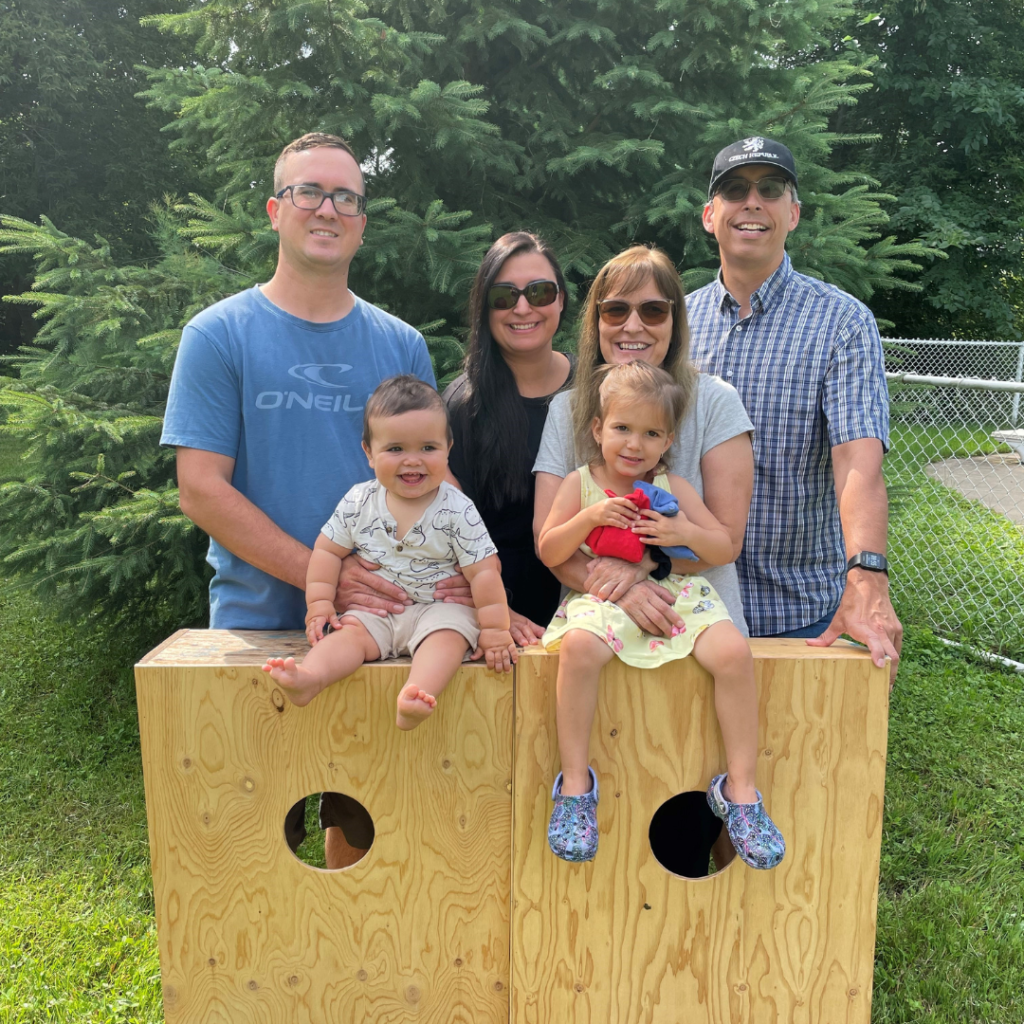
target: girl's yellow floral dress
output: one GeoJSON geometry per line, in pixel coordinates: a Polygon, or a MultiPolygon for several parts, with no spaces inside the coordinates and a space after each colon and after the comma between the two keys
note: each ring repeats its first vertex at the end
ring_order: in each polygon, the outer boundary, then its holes
{"type": "MultiPolygon", "coordinates": [[[[731,620],[724,603],[705,577],[672,575],[656,583],[675,594],[674,609],[684,622],[670,637],[654,636],[641,630],[617,605],[589,595],[571,591],[561,603],[541,642],[547,651],[557,651],[566,632],[572,629],[584,629],[602,638],[624,663],[641,668],[656,667],[691,654],[697,636],[714,622],[731,620]]],[[[608,497],[594,480],[588,466],[579,467],[581,479],[581,509],[602,501],[608,497]]],[[[670,490],[667,474],[659,474],[654,481],[655,486],[670,490]]],[[[591,549],[584,543],[580,549],[593,557],[591,549]]]]}

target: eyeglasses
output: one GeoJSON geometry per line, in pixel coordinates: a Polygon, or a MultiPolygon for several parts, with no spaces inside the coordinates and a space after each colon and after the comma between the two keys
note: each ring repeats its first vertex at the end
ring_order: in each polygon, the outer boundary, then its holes
{"type": "Polygon", "coordinates": [[[362,214],[366,207],[366,197],[345,189],[332,192],[327,192],[317,187],[306,185],[289,185],[278,192],[275,197],[281,200],[288,191],[292,202],[297,208],[308,210],[319,210],[325,198],[330,198],[336,213],[346,216],[357,216],[362,214]]]}
{"type": "Polygon", "coordinates": [[[547,280],[539,280],[528,283],[523,289],[508,284],[497,284],[487,290],[487,304],[490,309],[505,310],[515,308],[520,295],[524,296],[531,307],[542,307],[552,304],[556,299],[560,289],[556,282],[547,280]]]}
{"type": "Polygon", "coordinates": [[[638,313],[641,320],[646,326],[656,326],[664,323],[671,314],[674,300],[650,300],[639,303],[631,303],[615,299],[598,301],[598,311],[601,320],[610,326],[620,326],[626,322],[634,308],[638,313]]]}
{"type": "Polygon", "coordinates": [[[775,200],[782,197],[790,183],[787,178],[776,176],[767,176],[754,181],[739,177],[729,178],[720,184],[715,193],[727,201],[734,202],[743,200],[747,197],[751,186],[755,186],[760,197],[767,200],[775,200]]]}

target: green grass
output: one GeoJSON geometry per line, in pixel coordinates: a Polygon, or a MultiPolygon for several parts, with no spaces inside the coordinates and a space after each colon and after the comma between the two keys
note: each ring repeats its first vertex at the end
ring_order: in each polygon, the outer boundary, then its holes
{"type": "MultiPolygon", "coordinates": [[[[23,594],[0,599],[0,648],[9,653],[0,684],[5,712],[0,738],[0,806],[3,810],[4,839],[0,850],[0,1024],[158,1024],[162,1019],[143,795],[131,665],[157,635],[66,626],[23,594]]],[[[1020,984],[1024,954],[1024,824],[1019,795],[1024,789],[1024,678],[972,664],[922,631],[911,630],[892,704],[873,1017],[876,1024],[1000,1024],[1024,1020],[1024,989],[1020,984]]]]}
{"type": "MultiPolygon", "coordinates": [[[[896,421],[892,423],[890,434],[890,453],[900,453],[899,473],[907,472],[911,473],[921,470],[926,463],[940,459],[987,454],[1010,451],[1009,447],[993,441],[989,428],[975,428],[963,426],[951,426],[941,427],[930,425],[910,424],[896,421]]],[[[890,456],[886,463],[886,478],[892,483],[893,460],[890,456]]]]}
{"type": "MultiPolygon", "coordinates": [[[[1024,529],[1010,520],[928,477],[924,470],[928,463],[942,459],[987,454],[999,449],[985,430],[923,428],[896,424],[893,429],[892,446],[884,467],[890,495],[889,549],[894,603],[902,620],[1018,660],[1024,660],[1024,529]]],[[[1008,466],[1008,472],[1024,472],[1008,466]]]]}
{"type": "Polygon", "coordinates": [[[157,1024],[162,1018],[143,791],[131,665],[157,639],[126,628],[101,632],[92,627],[67,625],[23,592],[0,596],[0,649],[6,652],[0,687],[4,716],[0,739],[0,797],[4,839],[0,851],[0,1024],[87,1024],[157,1024]]]}
{"type": "Polygon", "coordinates": [[[873,1021],[897,1024],[1006,1024],[1024,1020],[1024,989],[1021,985],[1024,945],[1024,817],[1021,813],[1021,793],[1024,788],[1024,677],[991,671],[964,660],[927,634],[911,631],[892,703],[880,890],[873,1021]]]}

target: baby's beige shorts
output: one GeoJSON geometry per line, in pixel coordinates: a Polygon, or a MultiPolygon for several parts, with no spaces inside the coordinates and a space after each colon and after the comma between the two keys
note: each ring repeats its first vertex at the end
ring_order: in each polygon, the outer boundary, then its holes
{"type": "Polygon", "coordinates": [[[435,602],[430,604],[417,603],[407,607],[404,612],[380,617],[367,612],[358,611],[346,612],[341,620],[355,619],[364,626],[378,646],[381,660],[411,655],[428,635],[443,630],[452,630],[461,634],[469,644],[468,657],[476,648],[480,632],[474,608],[456,603],[435,602]]]}

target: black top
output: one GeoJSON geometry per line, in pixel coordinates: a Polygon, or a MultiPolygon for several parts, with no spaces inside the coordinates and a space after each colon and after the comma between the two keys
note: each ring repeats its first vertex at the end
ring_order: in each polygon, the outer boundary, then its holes
{"type": "MultiPolygon", "coordinates": [[[[467,407],[468,383],[466,374],[462,374],[448,386],[442,396],[449,410],[454,441],[449,461],[451,470],[465,492],[475,504],[497,548],[502,568],[502,576],[511,608],[544,628],[549,623],[559,603],[560,583],[536,556],[533,533],[535,483],[533,473],[529,472],[528,493],[522,501],[496,506],[481,496],[471,451],[472,421],[467,407]]],[[[538,452],[552,394],[537,398],[519,397],[528,420],[528,443],[531,467],[538,452]]],[[[562,389],[571,386],[574,367],[570,356],[569,375],[562,389]]]]}

